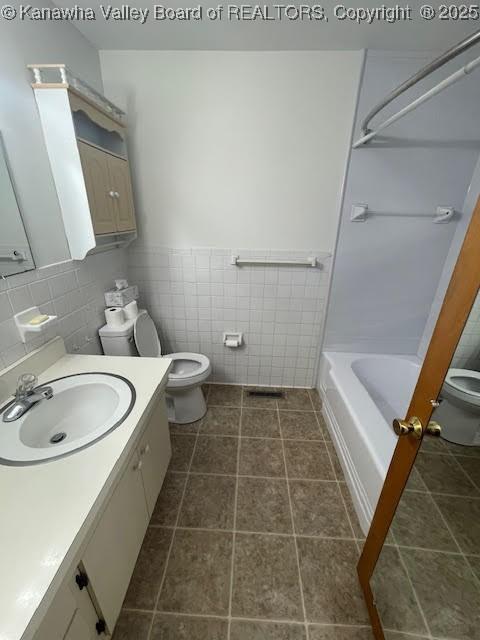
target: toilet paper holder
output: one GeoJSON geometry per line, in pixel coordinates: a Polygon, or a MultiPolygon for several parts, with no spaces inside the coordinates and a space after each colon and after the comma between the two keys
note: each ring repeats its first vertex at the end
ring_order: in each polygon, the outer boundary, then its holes
{"type": "Polygon", "coordinates": [[[223,344],[230,348],[236,348],[241,346],[243,342],[243,334],[240,332],[223,332],[223,344]]]}

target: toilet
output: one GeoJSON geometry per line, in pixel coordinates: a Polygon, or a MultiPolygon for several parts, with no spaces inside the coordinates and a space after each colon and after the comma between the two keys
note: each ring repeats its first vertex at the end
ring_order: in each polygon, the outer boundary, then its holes
{"type": "MultiPolygon", "coordinates": [[[[168,377],[166,392],[167,408],[169,421],[181,424],[195,422],[205,415],[207,408],[201,386],[211,373],[211,366],[209,358],[201,354],[185,352],[165,354],[173,361],[168,377]]],[[[105,325],[99,330],[99,334],[105,355],[118,356],[162,357],[161,346],[157,331],[153,321],[146,310],[140,310],[136,318],[128,320],[117,326],[105,325]]]]}
{"type": "Polygon", "coordinates": [[[448,372],[441,391],[441,402],[435,413],[435,419],[442,425],[442,437],[451,442],[467,446],[480,446],[480,372],[470,370],[451,368],[448,372]]]}

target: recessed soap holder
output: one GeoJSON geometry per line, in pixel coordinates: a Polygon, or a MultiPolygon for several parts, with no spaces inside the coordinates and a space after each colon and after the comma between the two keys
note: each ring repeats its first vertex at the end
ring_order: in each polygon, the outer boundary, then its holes
{"type": "Polygon", "coordinates": [[[22,342],[25,343],[27,342],[26,334],[31,333],[39,333],[43,331],[54,322],[58,317],[54,315],[48,315],[46,319],[42,322],[37,324],[29,324],[32,319],[38,316],[43,315],[40,311],[38,307],[32,307],[14,315],[14,320],[22,342]]]}

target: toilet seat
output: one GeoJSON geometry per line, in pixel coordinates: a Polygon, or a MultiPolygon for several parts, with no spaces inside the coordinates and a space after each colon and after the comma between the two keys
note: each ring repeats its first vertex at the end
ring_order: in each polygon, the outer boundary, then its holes
{"type": "MultiPolygon", "coordinates": [[[[201,354],[186,352],[178,352],[165,355],[173,361],[168,377],[167,389],[178,388],[198,385],[206,379],[211,372],[211,366],[208,357],[201,354]]],[[[146,310],[142,310],[138,315],[134,323],[134,339],[139,355],[143,357],[162,357],[161,345],[155,325],[153,321],[146,310]]]]}
{"type": "Polygon", "coordinates": [[[185,386],[185,384],[192,385],[202,382],[210,373],[211,370],[209,358],[201,354],[186,352],[177,352],[164,356],[173,359],[172,367],[168,376],[168,387],[171,388],[185,386]]]}
{"type": "Polygon", "coordinates": [[[480,407],[480,372],[463,369],[451,368],[448,372],[443,385],[443,395],[454,403],[464,403],[478,407],[480,407]]]}

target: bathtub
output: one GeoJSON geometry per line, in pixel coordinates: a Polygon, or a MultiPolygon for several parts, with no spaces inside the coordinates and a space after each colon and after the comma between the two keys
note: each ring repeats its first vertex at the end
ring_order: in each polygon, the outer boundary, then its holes
{"type": "Polygon", "coordinates": [[[396,444],[397,439],[392,428],[392,422],[395,417],[404,418],[421,368],[421,362],[416,356],[406,356],[329,352],[325,352],[321,355],[319,378],[319,389],[323,402],[323,413],[345,475],[363,532],[367,533],[396,444]]]}

